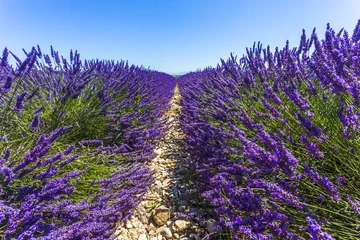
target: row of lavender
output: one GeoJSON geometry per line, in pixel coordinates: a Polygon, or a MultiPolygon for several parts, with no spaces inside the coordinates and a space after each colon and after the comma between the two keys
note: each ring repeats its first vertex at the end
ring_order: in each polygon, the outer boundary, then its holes
{"type": "Polygon", "coordinates": [[[192,156],[189,163],[194,171],[201,196],[206,200],[217,222],[217,234],[211,236],[218,239],[360,239],[360,148],[358,143],[360,139],[359,127],[360,105],[360,20],[352,35],[343,29],[337,33],[328,25],[324,39],[320,41],[314,29],[311,38],[307,38],[304,31],[298,48],[290,49],[288,42],[283,49],[276,48],[274,53],[258,44],[247,50],[247,55],[238,61],[233,57],[214,68],[210,68],[182,76],[179,80],[182,97],[183,112],[181,120],[186,137],[186,144],[192,156]]]}
{"type": "Polygon", "coordinates": [[[51,55],[43,54],[38,46],[27,53],[24,61],[5,49],[0,62],[0,236],[5,239],[111,239],[118,224],[130,216],[152,182],[152,173],[143,163],[152,158],[154,146],[164,133],[166,127],[161,117],[168,108],[175,84],[174,78],[166,74],[129,65],[125,62],[116,62],[94,60],[81,62],[79,53],[71,51],[69,61],[51,48],[51,55]],[[15,58],[17,67],[9,66],[8,59],[10,54],[15,58]]]}

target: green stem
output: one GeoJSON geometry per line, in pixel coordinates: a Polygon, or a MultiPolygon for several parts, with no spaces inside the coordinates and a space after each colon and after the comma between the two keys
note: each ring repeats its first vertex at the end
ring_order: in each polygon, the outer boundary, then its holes
{"type": "Polygon", "coordinates": [[[360,224],[360,221],[350,217],[344,215],[333,211],[328,209],[324,208],[309,204],[301,202],[300,203],[306,206],[327,212],[331,213],[336,215],[347,219],[351,221],[354,221],[360,224]]]}

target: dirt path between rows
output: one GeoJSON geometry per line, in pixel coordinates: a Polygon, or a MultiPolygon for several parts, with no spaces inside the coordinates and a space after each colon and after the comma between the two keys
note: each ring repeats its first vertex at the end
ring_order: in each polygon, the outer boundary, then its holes
{"type": "Polygon", "coordinates": [[[120,240],[156,240],[175,239],[188,240],[192,239],[199,240],[207,237],[206,228],[210,233],[212,230],[212,221],[210,220],[201,224],[198,220],[203,218],[203,213],[197,209],[198,199],[193,189],[193,185],[189,177],[190,172],[185,159],[189,157],[184,147],[184,135],[180,126],[179,117],[181,112],[181,108],[180,104],[181,98],[179,87],[176,86],[173,97],[170,103],[171,107],[164,117],[168,117],[169,130],[160,142],[154,152],[158,155],[156,158],[149,162],[149,168],[155,172],[155,182],[135,211],[134,214],[129,221],[120,226],[117,232],[121,233],[117,239],[120,240]]]}

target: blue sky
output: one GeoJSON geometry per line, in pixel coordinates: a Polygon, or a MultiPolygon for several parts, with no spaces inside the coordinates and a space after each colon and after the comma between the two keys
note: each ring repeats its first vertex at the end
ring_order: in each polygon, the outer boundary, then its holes
{"type": "Polygon", "coordinates": [[[297,46],[303,27],[309,34],[315,26],[319,35],[323,38],[326,25],[329,21],[334,29],[339,30],[343,27],[352,33],[355,25],[360,16],[360,0],[217,0],[158,0],[101,0],[0,0],[0,49],[7,47],[23,59],[22,48],[28,49],[39,44],[44,51],[48,53],[51,45],[63,55],[68,55],[70,49],[79,50],[82,59],[104,59],[127,60],[131,63],[170,73],[194,70],[217,64],[220,58],[228,58],[231,52],[240,56],[245,53],[245,48],[252,46],[254,41],[261,41],[265,47],[269,45],[273,48],[277,46],[283,47],[288,39],[291,46],[297,46]]]}

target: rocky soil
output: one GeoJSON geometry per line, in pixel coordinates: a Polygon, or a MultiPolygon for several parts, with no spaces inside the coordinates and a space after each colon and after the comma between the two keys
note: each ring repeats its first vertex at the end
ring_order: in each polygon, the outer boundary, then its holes
{"type": "Polygon", "coordinates": [[[202,220],[207,217],[206,212],[202,211],[201,204],[194,189],[191,179],[191,173],[186,163],[186,158],[189,157],[184,148],[183,139],[184,135],[181,129],[179,119],[181,108],[179,104],[181,99],[179,88],[176,86],[173,98],[170,103],[172,108],[164,115],[168,118],[169,129],[166,135],[155,150],[156,158],[149,162],[149,166],[155,173],[155,182],[135,211],[134,214],[129,221],[121,225],[117,230],[118,240],[165,240],[170,239],[193,240],[206,239],[213,230],[214,220],[210,218],[206,221],[202,220]]]}

